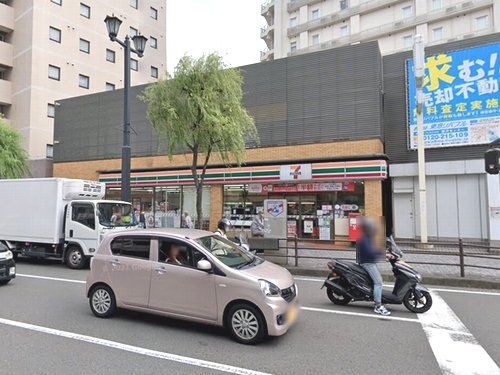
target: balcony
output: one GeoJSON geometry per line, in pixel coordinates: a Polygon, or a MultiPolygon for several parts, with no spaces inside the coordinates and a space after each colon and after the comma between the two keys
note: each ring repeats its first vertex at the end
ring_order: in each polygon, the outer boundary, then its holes
{"type": "Polygon", "coordinates": [[[319,3],[324,0],[290,0],[290,1],[287,5],[287,10],[289,13],[297,10],[301,7],[307,5],[312,5],[318,3],[319,3]]]}
{"type": "Polygon", "coordinates": [[[14,29],[14,12],[13,7],[7,5],[0,2],[0,31],[8,32],[12,32],[14,29]]]}
{"type": "Polygon", "coordinates": [[[260,52],[260,61],[269,61],[274,60],[274,49],[270,49],[268,48],[260,52]]]}
{"type": "Polygon", "coordinates": [[[401,2],[401,0],[374,0],[341,10],[332,14],[327,15],[315,20],[311,20],[293,27],[288,28],[287,33],[288,37],[293,37],[304,31],[311,31],[320,28],[332,25],[333,24],[348,19],[354,15],[369,13],[396,3],[401,2]]]}
{"type": "Polygon", "coordinates": [[[13,65],[13,49],[12,45],[4,42],[0,41],[0,66],[9,67],[10,69],[13,65]]]}
{"type": "Polygon", "coordinates": [[[266,26],[261,28],[260,37],[263,39],[270,38],[268,37],[274,36],[270,34],[274,34],[274,25],[266,25],[266,26]]]}
{"type": "MultiPolygon", "coordinates": [[[[418,25],[448,18],[452,18],[465,12],[476,11],[492,6],[495,0],[469,0],[447,7],[422,14],[418,16],[414,16],[361,31],[361,32],[344,37],[332,40],[321,44],[321,49],[332,48],[343,45],[356,43],[369,40],[373,40],[385,35],[396,32],[414,28],[418,25]]],[[[315,45],[313,50],[309,47],[295,51],[288,55],[295,55],[313,51],[319,49],[315,45]]]]}
{"type": "Polygon", "coordinates": [[[274,6],[275,1],[273,0],[267,0],[266,2],[261,5],[261,15],[265,17],[269,14],[273,14],[274,12],[274,6]]]}
{"type": "Polygon", "coordinates": [[[3,105],[8,105],[12,104],[12,95],[11,97],[12,89],[11,82],[9,81],[4,80],[0,79],[0,104],[3,105]]]}
{"type": "MultiPolygon", "coordinates": [[[[455,16],[464,12],[475,11],[492,5],[495,0],[469,0],[451,6],[428,12],[422,15],[409,17],[398,21],[389,23],[373,28],[365,30],[360,33],[366,35],[372,33],[376,33],[380,30],[379,35],[390,32],[411,28],[423,23],[434,21],[455,16]]],[[[400,0],[372,0],[323,17],[300,24],[294,27],[287,28],[287,37],[293,37],[305,31],[310,31],[332,25],[347,19],[356,14],[365,14],[395,3],[402,1],[400,0]]],[[[361,35],[361,40],[365,37],[361,35]]]]}

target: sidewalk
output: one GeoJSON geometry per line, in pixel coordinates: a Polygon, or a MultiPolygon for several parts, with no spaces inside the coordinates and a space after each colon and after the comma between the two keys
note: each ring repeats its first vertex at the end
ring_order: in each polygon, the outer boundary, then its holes
{"type": "MultiPolygon", "coordinates": [[[[487,283],[491,282],[500,284],[500,255],[490,252],[480,245],[476,246],[468,244],[464,247],[465,278],[460,278],[460,261],[458,245],[442,244],[436,245],[433,249],[425,250],[415,248],[413,244],[398,244],[405,253],[403,260],[412,265],[426,279],[454,279],[481,280],[487,283]],[[487,269],[483,267],[491,267],[498,268],[498,270],[487,269]],[[439,253],[448,253],[451,255],[444,255],[439,253]]],[[[342,259],[355,261],[355,250],[342,245],[338,246],[330,244],[298,242],[298,253],[299,257],[297,267],[295,267],[295,255],[294,243],[290,240],[288,251],[288,260],[286,266],[291,268],[295,272],[311,275],[315,274],[320,275],[327,270],[327,262],[331,259],[342,259]],[[323,257],[329,259],[314,259],[314,257],[323,257]]],[[[384,262],[379,264],[382,274],[392,277],[392,271],[389,262],[384,262]]],[[[286,249],[282,249],[282,254],[286,255],[286,249]]],[[[284,262],[285,258],[279,259],[284,262]]]]}

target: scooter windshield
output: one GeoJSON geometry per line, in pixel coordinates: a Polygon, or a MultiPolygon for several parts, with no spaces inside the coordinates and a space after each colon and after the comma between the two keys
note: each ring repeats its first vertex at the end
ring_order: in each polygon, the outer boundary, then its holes
{"type": "Polygon", "coordinates": [[[393,236],[391,235],[392,236],[388,237],[387,241],[389,245],[389,250],[391,253],[399,258],[402,258],[404,254],[403,252],[395,242],[393,236]]]}

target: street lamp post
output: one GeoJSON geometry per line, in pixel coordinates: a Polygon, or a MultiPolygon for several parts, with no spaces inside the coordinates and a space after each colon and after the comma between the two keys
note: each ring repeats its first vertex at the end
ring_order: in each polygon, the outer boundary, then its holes
{"type": "Polygon", "coordinates": [[[427,213],[426,190],[425,156],[424,130],[423,105],[424,107],[423,92],[423,83],[425,75],[425,58],[424,45],[422,37],[419,33],[414,36],[413,56],[414,66],[414,72],[416,88],[417,114],[417,135],[418,169],[419,193],[420,234],[421,242],[425,247],[428,242],[427,213]]]}
{"type": "Polygon", "coordinates": [[[135,48],[131,48],[130,38],[127,34],[123,42],[117,38],[117,37],[122,20],[114,16],[107,16],[104,21],[106,24],[109,37],[111,41],[116,42],[124,48],[124,119],[123,134],[122,157],[121,184],[121,201],[131,202],[131,188],[130,184],[131,162],[130,130],[130,60],[132,51],[139,57],[142,57],[146,46],[147,38],[139,33],[131,37],[135,48]]]}

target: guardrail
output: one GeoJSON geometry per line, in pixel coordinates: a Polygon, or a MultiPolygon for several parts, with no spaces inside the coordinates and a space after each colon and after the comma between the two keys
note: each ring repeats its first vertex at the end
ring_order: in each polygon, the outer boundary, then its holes
{"type": "MultiPolygon", "coordinates": [[[[472,268],[493,271],[498,271],[500,276],[500,265],[498,267],[486,264],[472,264],[467,260],[478,259],[483,259],[500,263],[500,247],[479,243],[466,242],[461,238],[456,242],[433,242],[429,244],[434,247],[430,249],[418,249],[419,243],[412,241],[396,241],[406,255],[423,255],[424,260],[405,260],[406,263],[418,265],[441,266],[457,267],[462,278],[466,276],[466,270],[472,268]],[[435,261],[429,261],[427,257],[436,257],[435,261]],[[450,257],[456,259],[456,262],[450,261],[450,257]],[[445,257],[441,259],[437,259],[437,257],[445,257]]],[[[355,260],[356,255],[355,248],[351,242],[347,240],[339,240],[321,241],[302,238],[289,238],[280,240],[280,250],[286,249],[286,254],[280,254],[279,251],[274,254],[270,252],[265,255],[274,258],[281,258],[292,259],[294,267],[300,267],[300,260],[308,259],[311,260],[323,260],[327,261],[332,259],[355,260]],[[315,251],[327,252],[329,256],[319,255],[314,255],[315,251]],[[346,257],[340,252],[353,252],[350,256],[346,257]]]]}

